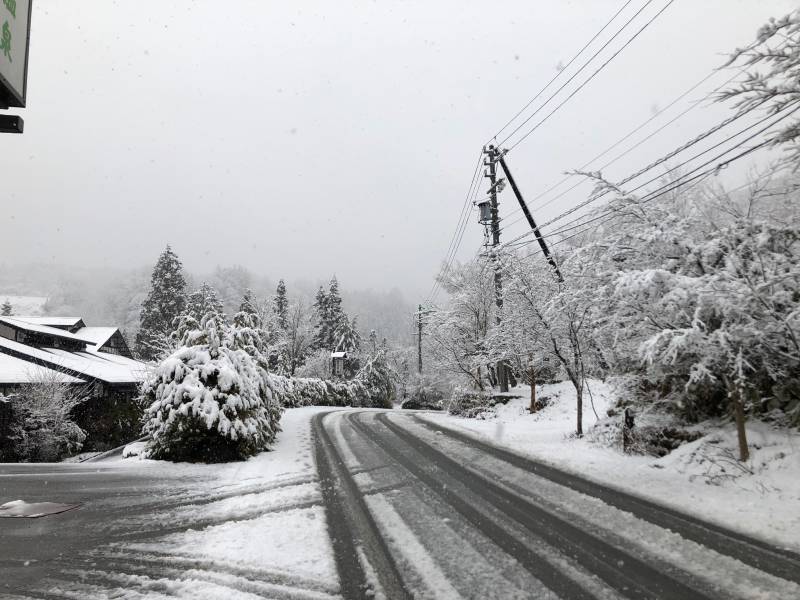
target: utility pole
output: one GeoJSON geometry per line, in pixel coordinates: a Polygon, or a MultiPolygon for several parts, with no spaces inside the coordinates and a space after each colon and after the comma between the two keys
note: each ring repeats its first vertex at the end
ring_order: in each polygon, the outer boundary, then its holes
{"type": "Polygon", "coordinates": [[[498,152],[498,160],[515,195],[526,219],[546,259],[552,268],[559,283],[563,283],[564,280],[556,262],[549,249],[545,240],[541,235],[540,231],[534,220],[532,215],[508,167],[503,155],[506,151],[498,152]]]}
{"type": "MultiPolygon", "coordinates": [[[[494,145],[490,145],[483,151],[487,155],[484,164],[487,168],[483,176],[490,180],[491,186],[489,190],[490,200],[490,221],[491,243],[490,258],[493,264],[495,291],[495,300],[497,308],[496,322],[499,326],[501,319],[500,313],[503,305],[502,288],[502,274],[496,249],[500,242],[498,189],[503,182],[497,180],[497,170],[496,163],[500,158],[500,154],[494,145]]],[[[501,392],[508,392],[507,365],[501,360],[496,363],[497,378],[501,392]]]]}
{"type": "Polygon", "coordinates": [[[418,307],[418,372],[421,376],[423,371],[422,346],[423,326],[422,316],[423,314],[423,309],[421,303],[418,307]]]}
{"type": "Polygon", "coordinates": [[[415,328],[416,332],[411,334],[418,337],[417,349],[418,351],[418,372],[421,376],[423,372],[423,342],[422,344],[423,336],[423,316],[434,311],[431,309],[424,309],[421,303],[418,307],[418,311],[416,314],[417,319],[415,328]]]}

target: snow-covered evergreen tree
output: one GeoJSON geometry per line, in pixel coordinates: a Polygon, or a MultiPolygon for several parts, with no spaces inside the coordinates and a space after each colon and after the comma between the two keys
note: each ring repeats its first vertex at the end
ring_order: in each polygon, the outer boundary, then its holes
{"type": "Polygon", "coordinates": [[[173,321],[185,313],[185,289],[186,285],[182,270],[182,264],[168,244],[156,263],[151,278],[151,290],[142,304],[140,315],[140,326],[136,336],[135,349],[138,355],[147,360],[152,360],[169,347],[170,334],[173,330],[173,321]]]}
{"type": "Polygon", "coordinates": [[[329,349],[336,341],[336,332],[343,324],[347,317],[342,307],[342,301],[339,289],[339,285],[336,276],[333,276],[330,282],[327,297],[327,313],[328,325],[331,336],[328,341],[329,349]]]}
{"type": "Polygon", "coordinates": [[[288,312],[289,304],[286,287],[283,279],[281,279],[278,284],[275,295],[273,299],[273,309],[275,313],[279,327],[285,331],[288,326],[288,312]]]}
{"type": "Polygon", "coordinates": [[[258,314],[257,303],[255,299],[252,291],[250,288],[246,288],[241,300],[238,312],[245,312],[251,314],[258,314]]]}
{"type": "Polygon", "coordinates": [[[0,316],[12,316],[13,308],[8,298],[6,298],[0,309],[0,316]]]}
{"type": "Polygon", "coordinates": [[[315,350],[324,349],[330,350],[329,344],[332,334],[330,327],[329,309],[328,296],[321,285],[317,292],[313,306],[314,314],[314,335],[312,345],[315,350]]]}
{"type": "Polygon", "coordinates": [[[211,310],[198,325],[190,315],[182,318],[181,347],[161,363],[142,387],[142,400],[150,406],[146,410],[144,431],[151,436],[147,451],[150,457],[175,461],[218,462],[243,459],[268,449],[279,429],[280,410],[269,386],[253,316],[242,312],[236,315],[233,325],[227,326],[218,314],[211,310]]]}
{"type": "Polygon", "coordinates": [[[361,347],[361,338],[357,324],[357,316],[350,321],[345,317],[340,322],[335,332],[335,342],[333,346],[333,351],[342,351],[350,353],[356,353],[360,351],[361,347]]]}
{"type": "Polygon", "coordinates": [[[189,295],[186,303],[185,314],[189,315],[197,321],[200,322],[207,313],[212,312],[224,318],[224,314],[223,303],[219,298],[215,288],[203,281],[199,289],[189,295]]]}

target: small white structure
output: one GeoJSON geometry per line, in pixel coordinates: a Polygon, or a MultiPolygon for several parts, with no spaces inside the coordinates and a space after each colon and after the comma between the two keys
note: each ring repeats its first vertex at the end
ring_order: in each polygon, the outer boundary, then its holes
{"type": "Polygon", "coordinates": [[[331,352],[332,368],[332,372],[334,376],[339,377],[344,377],[344,365],[345,361],[348,357],[347,352],[331,352]]]}

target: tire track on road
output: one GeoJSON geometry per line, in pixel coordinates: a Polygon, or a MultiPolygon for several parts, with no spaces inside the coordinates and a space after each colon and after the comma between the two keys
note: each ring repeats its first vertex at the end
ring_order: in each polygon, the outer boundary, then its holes
{"type": "MultiPolygon", "coordinates": [[[[664,573],[650,564],[577,527],[567,520],[551,513],[464,467],[456,461],[389,420],[385,413],[376,415],[376,420],[385,427],[399,440],[430,464],[462,484],[473,493],[492,505],[501,507],[505,514],[552,546],[575,558],[578,562],[622,595],[633,598],[655,598],[698,599],[715,597],[688,585],[684,581],[693,579],[689,574],[679,579],[664,573]]],[[[464,501],[449,493],[441,478],[428,472],[402,453],[391,440],[370,429],[356,417],[353,422],[364,434],[369,436],[388,453],[427,485],[449,496],[460,513],[464,501]]],[[[546,574],[536,573],[547,586],[546,574]]],[[[571,590],[566,597],[579,597],[571,590]]],[[[522,564],[530,564],[530,557],[526,557],[522,564]]],[[[470,506],[467,511],[475,511],[470,506]]],[[[558,588],[553,590],[562,593],[558,588]]]]}
{"type": "MultiPolygon", "coordinates": [[[[575,581],[549,563],[542,561],[541,556],[475,506],[458,492],[460,486],[448,485],[449,476],[432,472],[420,466],[427,461],[425,456],[420,460],[413,460],[405,455],[393,445],[380,437],[377,433],[359,420],[356,415],[348,415],[348,420],[353,428],[379,448],[389,457],[406,470],[460,514],[472,525],[507,554],[515,559],[534,577],[550,590],[561,597],[582,600],[595,597],[575,581]]],[[[492,498],[487,500],[492,504],[496,504],[496,499],[492,498]]]]}
{"type": "Polygon", "coordinates": [[[413,415],[412,418],[422,426],[479,449],[514,466],[584,494],[595,497],[608,504],[644,520],[677,533],[681,536],[771,575],[800,584],[800,556],[790,551],[701,520],[676,510],[600,484],[541,462],[515,454],[466,434],[413,415]]]}
{"type": "Polygon", "coordinates": [[[350,474],[343,459],[336,449],[323,423],[324,416],[332,413],[320,413],[312,418],[312,433],[315,445],[315,455],[328,526],[333,546],[342,595],[348,600],[360,600],[375,592],[359,556],[359,550],[366,556],[377,575],[383,592],[389,600],[410,600],[414,597],[407,589],[388,548],[356,483],[350,474]]]}

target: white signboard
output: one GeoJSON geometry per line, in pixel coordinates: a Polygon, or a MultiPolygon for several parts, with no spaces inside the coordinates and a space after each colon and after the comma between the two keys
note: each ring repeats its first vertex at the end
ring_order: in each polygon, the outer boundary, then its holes
{"type": "Polygon", "coordinates": [[[31,0],[0,0],[0,104],[11,106],[25,107],[26,89],[31,0]]]}

